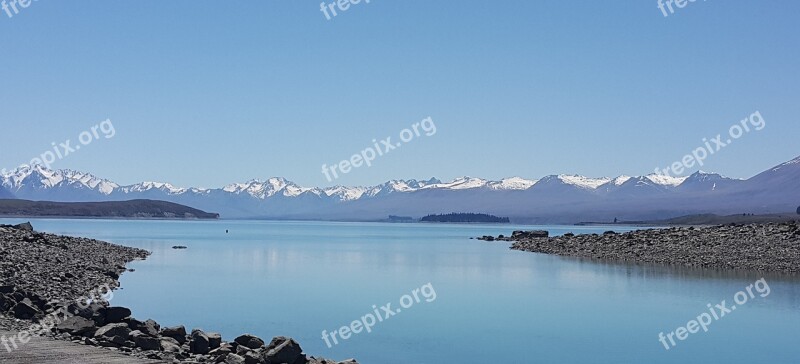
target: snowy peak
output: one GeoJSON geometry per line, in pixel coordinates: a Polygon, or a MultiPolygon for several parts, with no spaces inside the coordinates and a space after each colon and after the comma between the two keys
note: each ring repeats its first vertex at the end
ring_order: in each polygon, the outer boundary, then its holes
{"type": "Polygon", "coordinates": [[[90,189],[98,191],[105,195],[111,194],[115,189],[119,187],[116,183],[103,179],[102,179],[90,174],[71,170],[62,170],[68,180],[77,182],[90,188],[90,189]]]}
{"type": "Polygon", "coordinates": [[[709,173],[702,171],[698,171],[687,177],[683,183],[702,182],[709,182],[727,180],[734,180],[734,179],[726,177],[716,173],[709,173]]]}
{"type": "Polygon", "coordinates": [[[645,177],[654,183],[658,185],[670,187],[676,187],[683,183],[688,177],[674,177],[666,175],[658,174],[650,174],[645,177]]]}
{"type": "Polygon", "coordinates": [[[174,195],[181,194],[188,190],[184,188],[179,188],[172,185],[168,183],[158,182],[142,182],[142,183],[121,187],[120,191],[124,193],[147,192],[155,190],[164,192],[170,194],[174,195]]]}
{"type": "Polygon", "coordinates": [[[356,187],[336,186],[323,189],[324,194],[337,200],[343,202],[356,200],[362,197],[368,190],[367,188],[363,187],[356,187]]]}
{"type": "Polygon", "coordinates": [[[677,187],[682,191],[689,191],[712,192],[722,190],[739,184],[745,181],[742,180],[729,178],[715,173],[710,173],[699,171],[684,179],[686,180],[677,187]]]}
{"type": "Polygon", "coordinates": [[[510,178],[506,178],[499,181],[493,181],[488,183],[487,185],[490,189],[495,190],[526,190],[530,188],[536,184],[539,180],[530,180],[519,177],[512,177],[510,178]]]}
{"type": "Polygon", "coordinates": [[[96,191],[104,195],[109,195],[119,186],[112,182],[87,173],[79,172],[67,169],[61,170],[49,170],[40,165],[36,165],[29,168],[19,168],[2,177],[2,185],[9,190],[20,190],[24,188],[43,189],[51,189],[59,187],[67,187],[90,190],[96,191]]]}
{"type": "Polygon", "coordinates": [[[421,183],[416,180],[392,180],[381,185],[368,188],[363,195],[373,197],[385,195],[400,192],[414,192],[427,185],[423,182],[421,183]]]}
{"type": "Polygon", "coordinates": [[[603,185],[607,183],[611,182],[612,179],[608,178],[591,178],[583,176],[575,175],[558,175],[557,178],[567,184],[579,187],[585,189],[594,190],[603,185]]]}
{"type": "Polygon", "coordinates": [[[626,187],[643,187],[647,186],[668,187],[666,186],[672,187],[671,183],[663,183],[663,181],[657,181],[653,179],[648,176],[631,177],[624,182],[619,186],[626,187]]]}
{"type": "Polygon", "coordinates": [[[618,186],[622,185],[634,177],[622,175],[613,179],[613,180],[609,182],[616,186],[618,186]]]}
{"type": "Polygon", "coordinates": [[[466,189],[479,188],[483,187],[487,185],[488,181],[483,179],[465,176],[457,178],[450,182],[446,183],[439,182],[439,183],[432,184],[422,187],[428,189],[444,189],[459,190],[466,189]]]}
{"type": "Polygon", "coordinates": [[[232,193],[237,195],[246,194],[258,199],[264,199],[278,195],[289,197],[295,197],[312,190],[311,188],[303,188],[283,178],[278,177],[274,177],[264,181],[256,179],[243,183],[231,184],[221,189],[225,192],[232,193]]]}

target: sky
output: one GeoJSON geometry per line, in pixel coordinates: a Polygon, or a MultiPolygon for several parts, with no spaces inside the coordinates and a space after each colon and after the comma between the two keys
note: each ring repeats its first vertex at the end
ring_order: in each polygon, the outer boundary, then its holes
{"type": "Polygon", "coordinates": [[[85,171],[121,184],[156,181],[187,187],[213,187],[280,175],[303,186],[374,185],[391,179],[477,177],[492,179],[515,176],[534,178],[560,173],[592,176],[643,175],[673,164],[721,133],[725,141],[731,127],[758,111],[766,126],[746,133],[706,159],[703,166],[688,168],[682,175],[701,169],[743,179],[800,155],[797,140],[800,135],[800,26],[800,1],[711,0],[691,2],[665,17],[656,0],[618,1],[487,1],[373,0],[353,5],[328,20],[316,1],[292,0],[240,1],[69,1],[37,0],[10,17],[0,9],[0,168],[11,169],[55,148],[71,151],[50,166],[85,171]],[[390,137],[394,146],[403,130],[430,117],[436,128],[435,135],[423,132],[370,162],[328,180],[321,165],[335,165],[390,137]],[[109,119],[115,133],[106,134],[94,127],[109,119]],[[89,143],[76,150],[81,133],[89,143]]]}

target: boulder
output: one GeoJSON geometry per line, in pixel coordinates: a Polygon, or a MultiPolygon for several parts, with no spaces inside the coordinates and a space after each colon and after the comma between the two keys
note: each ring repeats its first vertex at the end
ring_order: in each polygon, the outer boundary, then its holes
{"type": "Polygon", "coordinates": [[[254,350],[245,346],[234,343],[235,344],[236,344],[234,351],[236,354],[244,357],[245,355],[254,350]]]}
{"type": "Polygon", "coordinates": [[[221,334],[217,333],[208,333],[206,334],[209,340],[209,346],[211,350],[212,350],[216,349],[220,347],[222,342],[222,338],[221,334]]]}
{"type": "Polygon", "coordinates": [[[25,320],[29,320],[37,316],[41,312],[27,297],[12,307],[11,312],[14,316],[14,317],[25,320]]]}
{"type": "Polygon", "coordinates": [[[191,353],[204,355],[209,353],[210,349],[209,337],[200,329],[194,329],[191,334],[190,349],[191,353]]]}
{"type": "Polygon", "coordinates": [[[172,338],[177,341],[178,345],[183,345],[186,341],[186,331],[184,326],[177,326],[165,328],[161,330],[161,336],[172,338]]]}
{"type": "Polygon", "coordinates": [[[162,337],[160,341],[161,349],[166,352],[171,353],[181,353],[181,346],[178,341],[171,337],[162,337]]]}
{"type": "Polygon", "coordinates": [[[263,340],[255,336],[249,334],[245,334],[236,338],[234,341],[237,344],[246,347],[250,349],[258,349],[265,346],[265,344],[263,340]]]}
{"type": "Polygon", "coordinates": [[[223,344],[218,348],[214,349],[209,352],[209,355],[216,358],[222,357],[224,360],[224,356],[233,352],[233,347],[229,344],[223,344]]]}
{"type": "Polygon", "coordinates": [[[86,334],[93,336],[97,329],[94,321],[78,316],[71,316],[56,326],[56,329],[61,332],[66,332],[71,334],[74,336],[80,336],[86,334]]]}
{"type": "Polygon", "coordinates": [[[231,353],[226,356],[224,363],[227,364],[245,364],[245,360],[244,357],[234,354],[231,353]]]}
{"type": "Polygon", "coordinates": [[[300,346],[294,339],[283,337],[275,337],[269,345],[262,355],[262,360],[269,364],[288,363],[296,364],[297,363],[305,363],[304,357],[300,346]]]}
{"type": "Polygon", "coordinates": [[[128,326],[124,323],[112,323],[114,324],[109,324],[98,329],[94,334],[94,338],[98,340],[104,340],[111,343],[118,345],[124,345],[130,335],[131,331],[128,326]]]}
{"type": "Polygon", "coordinates": [[[149,319],[144,322],[144,326],[140,326],[140,330],[144,333],[155,337],[159,335],[158,334],[161,328],[159,324],[155,321],[151,319],[149,319]]]}
{"type": "Polygon", "coordinates": [[[99,310],[99,314],[104,318],[105,323],[120,323],[131,316],[131,310],[127,308],[123,307],[104,307],[99,310]]]}
{"type": "Polygon", "coordinates": [[[241,356],[245,359],[245,364],[261,364],[262,360],[261,359],[261,353],[257,351],[250,351],[241,356]]]}
{"type": "Polygon", "coordinates": [[[74,315],[82,317],[88,319],[93,319],[96,315],[101,322],[103,319],[99,317],[98,312],[103,306],[97,303],[93,303],[88,305],[82,305],[88,307],[83,307],[75,303],[73,303],[68,306],[68,312],[74,315]]]}
{"type": "Polygon", "coordinates": [[[16,303],[10,295],[0,294],[0,313],[3,313],[8,311],[13,307],[17,304],[16,303]]]}
{"type": "Polygon", "coordinates": [[[29,222],[25,222],[27,223],[23,223],[16,225],[14,225],[13,228],[24,231],[32,232],[34,231],[31,223],[29,222]]]}
{"type": "Polygon", "coordinates": [[[143,333],[137,330],[131,333],[130,336],[136,347],[140,348],[145,351],[156,350],[161,350],[161,340],[143,333]]]}
{"type": "Polygon", "coordinates": [[[153,320],[148,320],[144,322],[139,321],[131,318],[128,322],[128,326],[133,330],[138,330],[147,335],[152,337],[156,337],[159,335],[160,325],[153,320]]]}

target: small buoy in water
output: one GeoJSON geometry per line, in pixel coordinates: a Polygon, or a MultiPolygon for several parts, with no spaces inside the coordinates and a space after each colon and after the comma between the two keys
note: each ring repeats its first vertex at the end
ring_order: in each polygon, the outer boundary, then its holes
{"type": "Polygon", "coordinates": [[[226,234],[229,232],[226,228],[226,234]]]}

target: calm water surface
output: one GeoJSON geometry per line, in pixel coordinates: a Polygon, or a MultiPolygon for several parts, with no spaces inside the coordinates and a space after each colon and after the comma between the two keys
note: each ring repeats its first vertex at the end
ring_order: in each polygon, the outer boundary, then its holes
{"type": "MultiPolygon", "coordinates": [[[[129,265],[137,271],[124,274],[112,303],[131,308],[138,319],[153,318],[164,326],[180,324],[220,332],[228,341],[245,331],[268,339],[279,334],[296,338],[308,354],[341,359],[355,357],[364,364],[427,363],[800,363],[800,279],[768,275],[769,297],[757,297],[710,326],[707,333],[694,334],[667,352],[658,340],[659,332],[671,332],[707,310],[706,303],[733,302],[733,295],[763,276],[756,274],[605,264],[513,251],[504,243],[490,243],[467,239],[472,236],[508,234],[515,229],[545,228],[554,234],[604,232],[605,227],[346,223],[237,221],[32,220],[36,230],[69,235],[90,237],[153,251],[151,258],[129,265]],[[417,304],[374,326],[372,333],[363,332],[329,349],[321,338],[322,330],[333,331],[373,311],[373,305],[398,307],[400,297],[430,282],[437,293],[434,302],[417,304]],[[188,250],[172,250],[173,245],[186,245],[188,250]]],[[[0,219],[0,223],[16,223],[20,221],[0,219]]]]}

